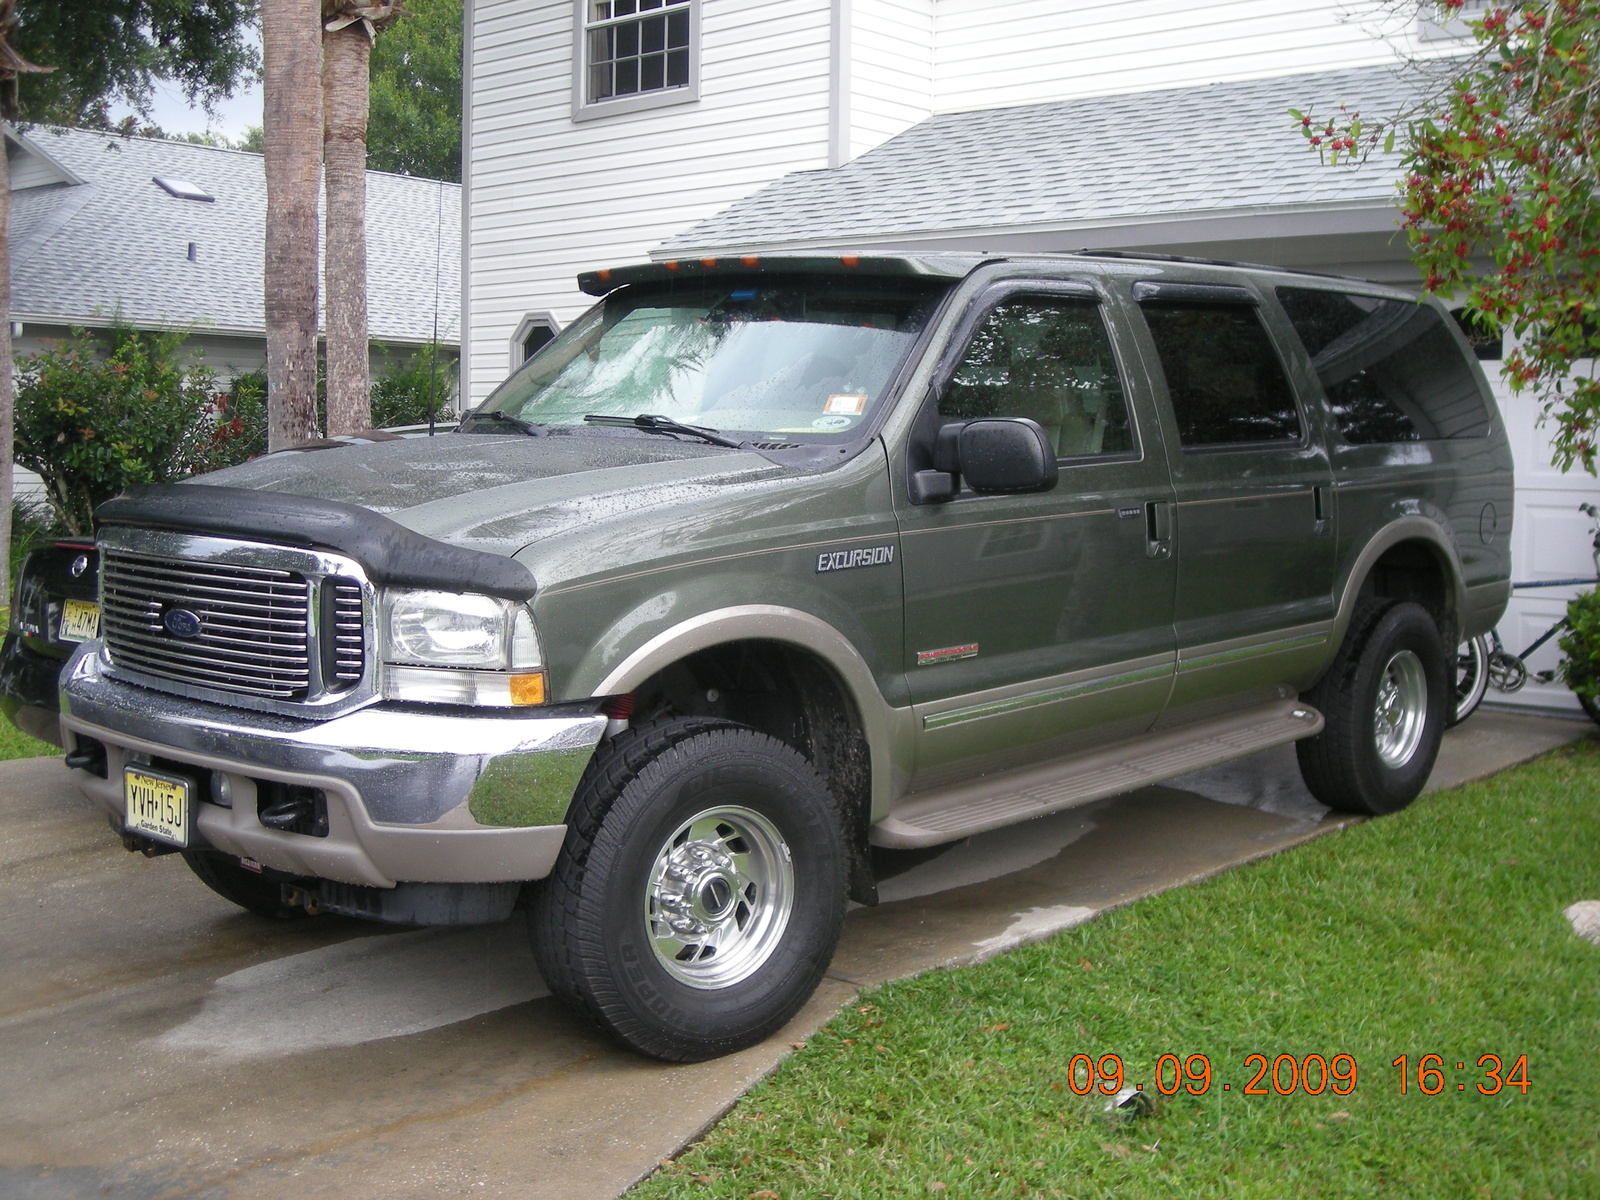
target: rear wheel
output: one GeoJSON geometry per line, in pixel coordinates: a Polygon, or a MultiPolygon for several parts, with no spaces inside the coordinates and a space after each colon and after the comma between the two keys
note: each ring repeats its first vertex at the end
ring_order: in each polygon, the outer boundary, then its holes
{"type": "Polygon", "coordinates": [[[1416,603],[1370,600],[1359,604],[1333,665],[1304,698],[1323,713],[1327,724],[1320,734],[1296,744],[1302,776],[1317,800],[1335,809],[1376,815],[1397,811],[1420,794],[1435,761],[1452,697],[1447,651],[1432,617],[1416,603]]]}
{"type": "Polygon", "coordinates": [[[277,920],[301,919],[311,915],[303,907],[284,904],[281,885],[277,881],[244,869],[235,858],[214,852],[183,850],[181,856],[194,874],[212,890],[235,904],[261,916],[277,920]]]}
{"type": "Polygon", "coordinates": [[[809,762],[789,746],[744,726],[690,717],[623,732],[599,750],[569,811],[567,840],[553,874],[534,889],[530,917],[535,957],[551,990],[633,1050],[668,1061],[695,1061],[733,1052],[767,1037],[795,1014],[818,984],[837,944],[846,901],[842,839],[826,785],[809,762]]]}
{"type": "Polygon", "coordinates": [[[1457,725],[1469,717],[1483,700],[1490,682],[1490,658],[1494,645],[1488,635],[1481,635],[1461,643],[1457,650],[1455,666],[1454,708],[1446,727],[1457,725]]]}

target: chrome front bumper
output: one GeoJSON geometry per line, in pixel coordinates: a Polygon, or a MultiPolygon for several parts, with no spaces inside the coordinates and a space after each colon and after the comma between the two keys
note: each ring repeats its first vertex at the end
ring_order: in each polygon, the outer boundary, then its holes
{"type": "Polygon", "coordinates": [[[109,677],[94,640],[81,646],[61,675],[61,732],[70,750],[78,737],[97,739],[106,746],[106,777],[78,768],[71,773],[78,788],[121,822],[124,816],[122,770],[125,763],[155,758],[228,776],[232,807],[206,802],[196,804],[196,841],[288,873],[387,888],[398,882],[484,883],[539,879],[549,874],[564,839],[566,808],[607,724],[603,713],[430,711],[421,707],[378,704],[332,719],[312,723],[169,695],[109,677]],[[327,796],[328,834],[319,837],[270,829],[257,819],[257,779],[321,788],[327,796]]]}

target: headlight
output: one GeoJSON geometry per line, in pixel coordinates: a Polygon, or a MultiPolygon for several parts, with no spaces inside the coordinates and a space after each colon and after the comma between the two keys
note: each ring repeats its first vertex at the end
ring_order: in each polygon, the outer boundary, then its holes
{"type": "Polygon", "coordinates": [[[386,695],[392,698],[439,703],[493,705],[536,704],[545,701],[540,645],[526,605],[485,595],[432,591],[395,590],[385,593],[381,607],[381,633],[386,695]]]}

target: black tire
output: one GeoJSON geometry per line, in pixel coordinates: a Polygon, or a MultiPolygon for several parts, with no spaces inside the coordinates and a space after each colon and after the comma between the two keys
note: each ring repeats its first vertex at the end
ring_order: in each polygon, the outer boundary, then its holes
{"type": "Polygon", "coordinates": [[[720,1056],[756,1043],[788,1022],[816,988],[836,948],[845,909],[845,869],[841,835],[827,787],[810,763],[789,746],[742,725],[685,717],[622,732],[598,750],[571,805],[565,846],[551,876],[531,889],[530,926],[535,958],[551,990],[626,1046],[654,1058],[685,1063],[720,1056]],[[725,872],[723,850],[743,860],[750,873],[725,872]]]}
{"type": "Polygon", "coordinates": [[[185,850],[180,855],[196,876],[212,890],[231,902],[260,916],[275,920],[297,920],[313,915],[301,907],[283,903],[281,886],[277,881],[244,869],[232,857],[213,852],[185,850]]]}
{"type": "Polygon", "coordinates": [[[1448,652],[1431,616],[1418,604],[1378,599],[1360,602],[1332,666],[1303,698],[1321,711],[1327,724],[1320,734],[1296,743],[1300,768],[1307,787],[1320,802],[1338,810],[1374,815],[1390,813],[1405,807],[1420,793],[1434,765],[1453,694],[1448,652]],[[1380,715],[1380,692],[1387,700],[1380,715]]]}
{"type": "Polygon", "coordinates": [[[1486,633],[1461,643],[1456,652],[1455,669],[1454,707],[1446,724],[1447,728],[1455,726],[1470,717],[1484,698],[1490,681],[1489,659],[1493,651],[1492,639],[1486,633]]]}

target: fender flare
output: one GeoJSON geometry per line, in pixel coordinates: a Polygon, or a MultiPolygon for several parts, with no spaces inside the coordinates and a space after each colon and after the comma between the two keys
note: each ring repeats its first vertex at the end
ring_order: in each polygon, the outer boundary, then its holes
{"type": "Polygon", "coordinates": [[[872,820],[877,820],[887,813],[895,793],[895,779],[905,775],[909,751],[910,710],[895,710],[885,701],[868,664],[852,642],[826,621],[809,613],[777,605],[750,604],[709,611],[690,618],[657,633],[626,656],[590,692],[596,698],[633,691],[657,672],[696,652],[736,641],[760,640],[787,643],[817,656],[832,670],[860,714],[871,762],[872,820]]]}
{"type": "Polygon", "coordinates": [[[1371,537],[1355,559],[1346,578],[1332,629],[1332,642],[1335,647],[1341,644],[1353,613],[1357,598],[1378,559],[1391,548],[1405,541],[1422,541],[1432,546],[1444,561],[1448,603],[1457,616],[1464,610],[1466,595],[1459,555],[1446,529],[1430,518],[1419,515],[1408,515],[1391,521],[1371,537]]]}

